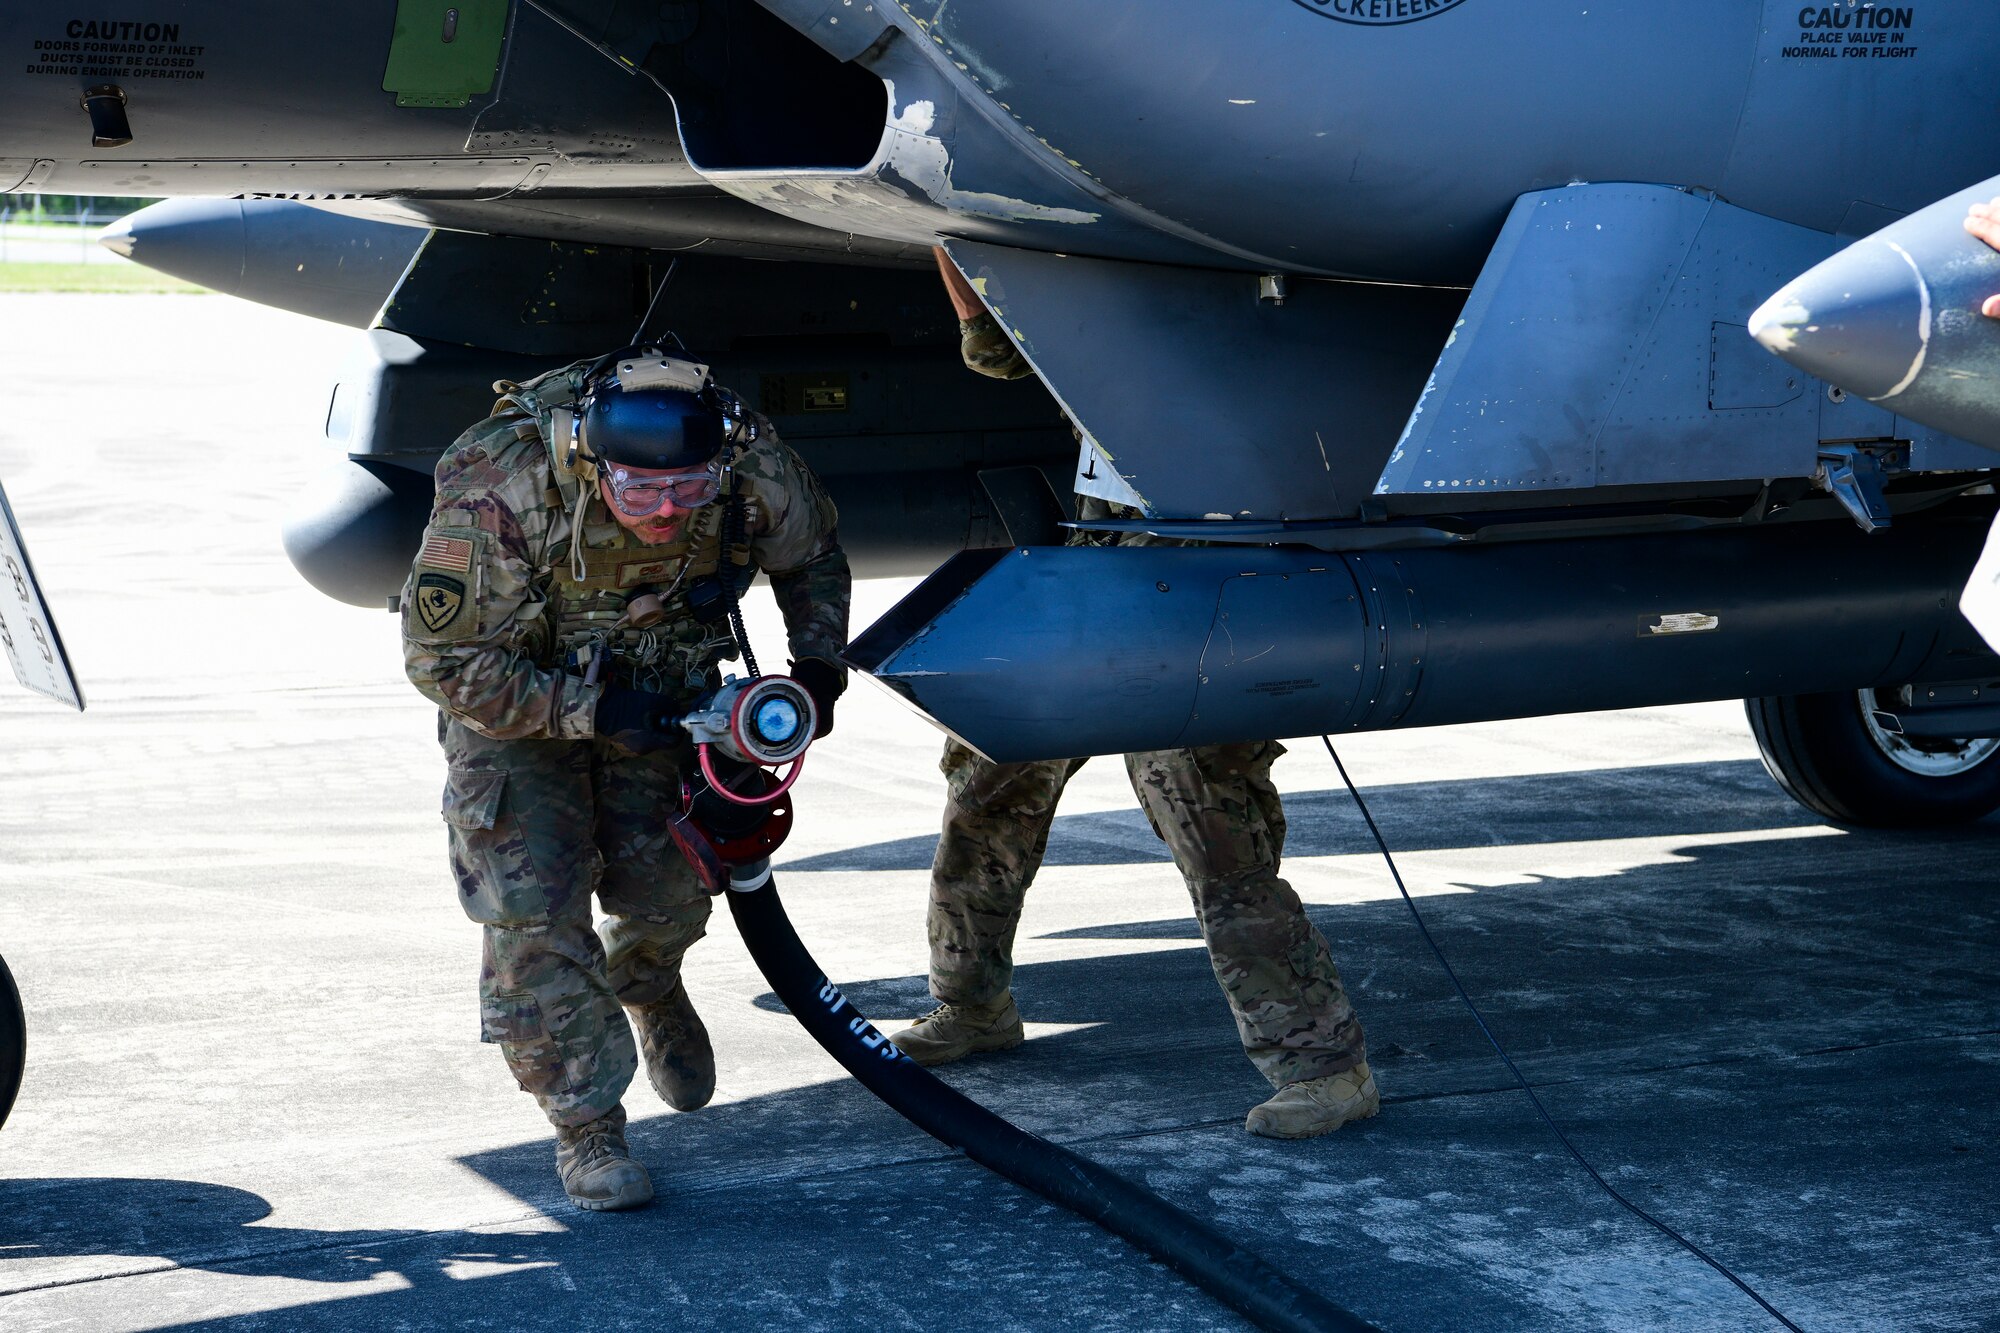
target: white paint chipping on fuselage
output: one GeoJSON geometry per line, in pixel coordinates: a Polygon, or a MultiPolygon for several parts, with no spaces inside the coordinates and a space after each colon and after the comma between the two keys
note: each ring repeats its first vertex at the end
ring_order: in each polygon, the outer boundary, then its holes
{"type": "Polygon", "coordinates": [[[1812,318],[1811,312],[1792,293],[1792,287],[1788,286],[1771,297],[1750,316],[1749,329],[1753,337],[1770,352],[1781,355],[1795,348],[1797,332],[1808,325],[1812,318]]]}
{"type": "Polygon", "coordinates": [[[934,127],[936,116],[935,103],[928,99],[912,100],[900,113],[894,110],[895,92],[893,83],[887,83],[891,114],[886,128],[928,137],[934,127]]]}
{"type": "Polygon", "coordinates": [[[952,182],[950,156],[943,142],[930,133],[935,121],[935,105],[927,100],[914,100],[900,112],[895,111],[897,92],[893,81],[885,80],[892,114],[873,167],[892,171],[940,206],[952,212],[1007,221],[1032,221],[1084,224],[1099,221],[1100,213],[1044,205],[991,193],[958,190],[952,182]]]}
{"type": "MultiPolygon", "coordinates": [[[[1437,374],[1434,368],[1416,402],[1384,470],[1401,460],[1406,446],[1425,408],[1425,404],[1437,387],[1437,374]]],[[[1440,355],[1440,366],[1445,355],[1450,352],[1466,322],[1462,317],[1456,321],[1440,355]]],[[[1378,480],[1376,494],[1388,494],[1388,483],[1378,480]]]]}
{"type": "Polygon", "coordinates": [[[703,173],[714,184],[747,201],[800,220],[918,244],[932,244],[954,217],[1021,223],[1091,224],[1102,219],[1098,212],[1049,205],[988,192],[959,190],[952,181],[952,161],[944,141],[933,134],[938,114],[936,102],[922,97],[900,104],[894,80],[884,79],[888,107],[883,136],[871,162],[858,170],[718,171],[703,173]],[[911,206],[922,198],[951,216],[938,218],[911,206]]]}
{"type": "Polygon", "coordinates": [[[1892,241],[1884,241],[1910,268],[1918,291],[1920,307],[1918,325],[1918,350],[1904,377],[1886,392],[1870,401],[1881,402],[1894,397],[1905,391],[1920,375],[1926,359],[1932,328],[1932,304],[1929,286],[1919,265],[1904,247],[1892,241]]]}
{"type": "MultiPolygon", "coordinates": [[[[1010,80],[977,52],[967,47],[961,36],[953,35],[951,55],[960,66],[976,76],[985,90],[995,95],[1013,85],[1010,80]]],[[[917,20],[920,28],[926,29],[943,24],[949,0],[938,6],[930,25],[917,20]]]]}

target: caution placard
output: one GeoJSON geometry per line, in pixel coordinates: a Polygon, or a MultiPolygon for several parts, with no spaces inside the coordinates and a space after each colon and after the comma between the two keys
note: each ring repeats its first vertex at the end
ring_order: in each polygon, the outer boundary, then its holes
{"type": "Polygon", "coordinates": [[[4,491],[0,487],[0,645],[4,647],[17,678],[25,687],[81,710],[86,705],[37,582],[19,528],[4,491]]]}

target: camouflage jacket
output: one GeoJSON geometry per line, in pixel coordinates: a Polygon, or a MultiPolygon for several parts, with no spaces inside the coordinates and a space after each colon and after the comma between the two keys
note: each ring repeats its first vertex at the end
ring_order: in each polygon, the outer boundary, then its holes
{"type": "Polygon", "coordinates": [[[991,378],[1010,380],[1023,378],[1033,373],[1032,368],[991,313],[983,312],[972,318],[960,321],[962,359],[968,368],[991,378]]]}
{"type": "Polygon", "coordinates": [[[558,472],[536,416],[503,399],[495,414],[465,432],[442,456],[436,470],[436,498],[416,561],[402,594],[405,665],[411,681],[449,715],[496,739],[589,738],[603,685],[612,682],[688,697],[710,682],[719,661],[738,655],[726,617],[696,618],[687,594],[721,576],[743,592],[760,569],[767,573],[782,610],[792,656],[835,659],[845,645],[850,599],[850,572],[837,538],[835,509],[815,476],[760,415],[748,414],[755,438],[726,448],[725,498],[734,482],[742,508],[742,541],[724,542],[729,505],[722,500],[698,509],[672,544],[647,546],[611,518],[595,485],[558,472]],[[667,614],[645,630],[623,624],[626,605],[644,592],[660,596],[667,614]]]}

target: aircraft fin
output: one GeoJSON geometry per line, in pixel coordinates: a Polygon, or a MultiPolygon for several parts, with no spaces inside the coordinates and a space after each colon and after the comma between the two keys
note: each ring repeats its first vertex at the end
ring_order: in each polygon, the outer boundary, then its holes
{"type": "Polygon", "coordinates": [[[1291,280],[1278,299],[1261,299],[1257,274],[1036,252],[954,239],[945,248],[1088,441],[1077,489],[1134,505],[1153,518],[1309,520],[1356,517],[1463,299],[1459,291],[1320,280],[1291,280]]]}
{"type": "Polygon", "coordinates": [[[0,645],[4,647],[16,677],[24,687],[82,711],[86,707],[82,693],[28,557],[20,529],[4,492],[0,487],[0,645]]]}
{"type": "Polygon", "coordinates": [[[1826,394],[1823,383],[1761,355],[1747,328],[1765,293],[1833,250],[1834,237],[1730,205],[1704,193],[1659,185],[1581,184],[1524,195],[1516,202],[1374,492],[1380,497],[1450,497],[1815,476],[1822,442],[1894,438],[1911,441],[1913,471],[1962,465],[1963,446],[1884,411],[1826,394]]]}

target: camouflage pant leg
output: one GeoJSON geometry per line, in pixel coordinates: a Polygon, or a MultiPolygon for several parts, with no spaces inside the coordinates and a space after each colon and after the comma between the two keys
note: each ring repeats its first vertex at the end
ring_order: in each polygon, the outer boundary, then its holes
{"type": "Polygon", "coordinates": [[[596,812],[595,841],[605,863],[599,893],[608,920],[601,927],[607,950],[607,976],[615,995],[624,1005],[639,1006],[658,1001],[671,991],[679,977],[683,954],[704,934],[713,904],[668,834],[668,817],[679,807],[680,775],[671,757],[638,756],[611,744],[595,745],[596,812]]]}
{"type": "Polygon", "coordinates": [[[1324,938],[1309,921],[1296,894],[1277,873],[1285,830],[1281,803],[1268,771],[1284,747],[1267,742],[1127,755],[1128,771],[1147,817],[1172,852],[1188,886],[1216,976],[1228,998],[1247,1056],[1275,1086],[1342,1072],[1365,1057],[1364,1038],[1324,938]]]}
{"type": "Polygon", "coordinates": [[[942,831],[933,863],[928,922],[932,995],[946,1004],[988,1003],[1006,993],[1011,985],[1013,941],[1027,891],[1042,860],[1057,803],[1069,778],[1084,763],[1082,759],[996,765],[955,741],[947,741],[940,767],[949,782],[942,831]]]}
{"type": "Polygon", "coordinates": [[[605,1114],[618,1104],[637,1067],[631,1028],[607,981],[604,946],[592,924],[592,896],[602,864],[593,840],[591,741],[524,740],[493,741],[453,721],[446,729],[445,746],[449,766],[444,813],[450,828],[451,860],[463,908],[485,928],[480,983],[482,1041],[498,1044],[516,1079],[556,1125],[579,1125],[605,1114]]]}

